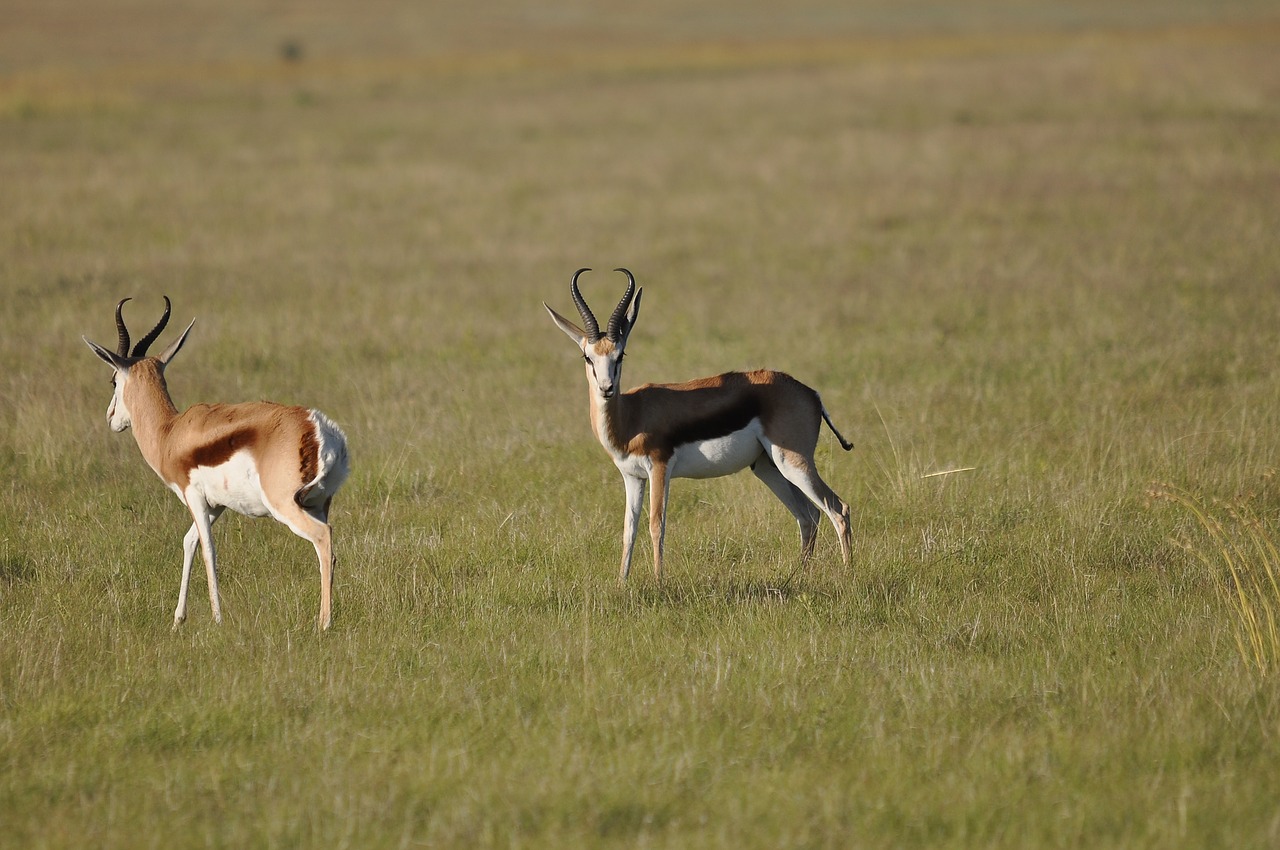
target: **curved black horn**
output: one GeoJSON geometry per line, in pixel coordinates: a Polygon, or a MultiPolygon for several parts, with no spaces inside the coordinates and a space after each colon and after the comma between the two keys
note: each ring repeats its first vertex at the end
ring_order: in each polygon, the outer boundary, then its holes
{"type": "Polygon", "coordinates": [[[624,268],[618,268],[614,270],[624,273],[628,278],[628,287],[623,297],[613,312],[607,326],[606,336],[615,343],[619,342],[623,332],[623,326],[626,311],[634,295],[636,287],[634,277],[630,271],[624,268]]]}
{"type": "Polygon", "coordinates": [[[571,282],[571,292],[572,298],[584,322],[584,328],[589,342],[595,343],[601,336],[596,318],[587,305],[579,290],[577,281],[581,274],[591,270],[590,268],[580,268],[573,276],[571,282]]]}
{"type": "Polygon", "coordinates": [[[165,303],[165,309],[161,318],[155,327],[141,339],[137,343],[133,350],[132,357],[141,357],[145,356],[149,347],[159,336],[164,329],[170,317],[171,306],[170,301],[167,296],[163,296],[165,303]]]}
{"type": "Polygon", "coordinates": [[[124,304],[132,298],[126,297],[119,302],[116,308],[115,315],[118,334],[118,343],[117,354],[122,357],[129,357],[130,336],[122,316],[122,308],[124,304]]]}

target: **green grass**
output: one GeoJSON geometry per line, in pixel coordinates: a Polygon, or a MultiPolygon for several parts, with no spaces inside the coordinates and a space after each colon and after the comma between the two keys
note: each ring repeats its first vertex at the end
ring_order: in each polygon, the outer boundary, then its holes
{"type": "MultiPolygon", "coordinates": [[[[1165,481],[1205,503],[1247,495],[1260,529],[1280,523],[1280,494],[1269,481],[1280,444],[1280,28],[1255,5],[1144,4],[1123,15],[1086,5],[986,4],[965,18],[932,5],[860,6],[866,18],[815,1],[784,26],[766,10],[609,18],[582,10],[409,21],[393,3],[377,18],[333,6],[301,38],[311,48],[297,66],[278,66],[273,50],[295,24],[234,3],[216,27],[186,6],[133,19],[137,40],[93,40],[36,14],[0,37],[0,295],[0,846],[125,848],[170,846],[1271,847],[1277,841],[1280,713],[1276,676],[1242,658],[1223,573],[1184,548],[1196,518],[1146,494],[1165,481]],[[647,290],[623,382],[681,380],[732,368],[780,367],[819,389],[852,454],[824,435],[817,462],[854,512],[855,566],[844,570],[829,525],[810,568],[793,576],[799,537],[789,516],[751,476],[672,486],[665,583],[655,586],[643,540],[627,587],[616,586],[624,496],[618,474],[590,433],[581,363],[540,305],[569,310],[567,279],[580,266],[629,266],[647,290]],[[217,526],[225,623],[214,627],[198,575],[183,628],[170,632],[187,519],[124,436],[106,429],[107,371],[78,338],[111,343],[113,303],[125,294],[140,326],[166,293],[196,329],[168,372],[176,403],[269,398],[321,407],[348,430],[355,471],[333,508],[339,562],[333,630],[317,635],[318,582],[311,548],[277,524],[227,516],[217,526]]],[[[589,301],[612,305],[621,275],[584,276],[589,301]]]]}

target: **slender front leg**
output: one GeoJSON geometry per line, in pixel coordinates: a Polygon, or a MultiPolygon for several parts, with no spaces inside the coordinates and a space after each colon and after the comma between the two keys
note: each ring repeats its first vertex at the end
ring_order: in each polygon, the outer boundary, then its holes
{"type": "Polygon", "coordinates": [[[650,474],[650,530],[654,559],[654,573],[656,579],[661,580],[663,572],[663,550],[665,531],[666,500],[669,490],[669,479],[665,462],[654,462],[650,474]]]}
{"type": "Polygon", "coordinates": [[[199,544],[199,533],[197,525],[194,521],[184,538],[183,545],[184,553],[179,598],[175,609],[173,626],[175,630],[185,621],[187,610],[187,596],[191,569],[196,549],[199,544]]]}
{"type": "MultiPolygon", "coordinates": [[[[194,522],[184,537],[183,545],[184,555],[179,598],[174,613],[174,621],[173,628],[176,629],[185,621],[187,613],[187,599],[190,574],[196,549],[200,542],[200,535],[198,523],[194,522]]],[[[218,507],[209,511],[209,523],[210,527],[222,513],[225,508],[218,507]]]]}
{"type": "Polygon", "coordinates": [[[619,578],[620,582],[625,581],[629,573],[638,524],[642,510],[646,479],[623,475],[626,497],[626,512],[624,518],[624,529],[623,552],[619,578]]]}
{"type": "Polygon", "coordinates": [[[222,508],[210,508],[199,494],[188,489],[186,501],[193,517],[204,559],[213,620],[217,623],[221,623],[221,613],[216,572],[216,555],[211,531],[213,523],[222,512],[222,508]]]}

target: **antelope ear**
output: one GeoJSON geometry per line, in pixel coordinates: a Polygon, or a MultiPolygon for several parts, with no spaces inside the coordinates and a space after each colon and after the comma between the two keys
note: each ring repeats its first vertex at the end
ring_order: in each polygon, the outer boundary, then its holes
{"type": "Polygon", "coordinates": [[[97,356],[118,372],[122,372],[127,371],[129,364],[128,360],[111,351],[107,350],[93,342],[82,336],[82,338],[97,356]]]}
{"type": "Polygon", "coordinates": [[[192,321],[182,333],[179,338],[169,345],[158,357],[161,363],[167,365],[169,361],[173,358],[183,345],[194,324],[194,317],[192,321]]]}
{"type": "Polygon", "coordinates": [[[629,336],[637,318],[641,299],[644,287],[640,287],[637,291],[628,316],[627,316],[620,347],[625,348],[629,336]]]}
{"type": "Polygon", "coordinates": [[[576,343],[580,349],[586,344],[586,335],[584,331],[549,307],[544,301],[544,307],[548,312],[555,323],[566,335],[576,343]]]}

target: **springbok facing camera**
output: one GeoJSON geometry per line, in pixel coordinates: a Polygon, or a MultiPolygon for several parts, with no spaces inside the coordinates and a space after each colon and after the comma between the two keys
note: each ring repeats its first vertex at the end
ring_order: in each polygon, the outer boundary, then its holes
{"type": "Polygon", "coordinates": [[[179,598],[174,614],[174,629],[185,620],[189,579],[197,542],[203,551],[213,619],[222,622],[211,527],[227,507],[246,516],[270,516],[313,544],[319,561],[321,580],[319,627],[326,630],[331,624],[331,595],[334,560],[328,514],[332,499],[350,472],[344,433],[320,411],[266,402],[235,404],[196,404],[180,414],[170,398],[163,370],[183,345],[195,321],[158,356],[147,356],[147,348],[159,337],[170,317],[170,302],[166,295],[164,313],[158,324],[129,351],[130,338],[121,313],[126,297],[115,308],[119,348],[111,352],[84,338],[93,351],[114,369],[112,398],[107,414],[111,429],[117,433],[131,427],[144,459],[191,512],[194,522],[184,538],[184,557],[179,598]]]}
{"type": "Polygon", "coordinates": [[[846,451],[853,447],[833,426],[817,392],[784,373],[773,371],[732,372],[679,384],[647,384],[622,393],[620,389],[621,366],[630,332],[637,318],[642,293],[629,270],[615,269],[627,275],[628,285],[603,334],[579,290],[578,279],[585,268],[572,275],[571,294],[585,326],[581,329],[544,304],[554,322],[579,348],[585,361],[593,431],[622,474],[627,497],[620,578],[628,576],[646,483],[651,481],[650,524],[655,576],[661,579],[667,498],[672,477],[709,478],[727,475],[749,467],[795,517],[800,527],[802,564],[812,555],[822,512],[829,517],[838,534],[844,564],[850,563],[850,508],[826,485],[817,472],[813,457],[823,419],[846,451]]]}

